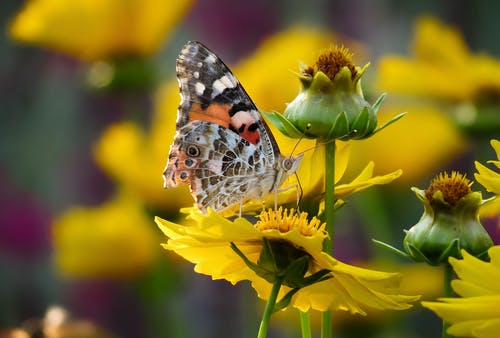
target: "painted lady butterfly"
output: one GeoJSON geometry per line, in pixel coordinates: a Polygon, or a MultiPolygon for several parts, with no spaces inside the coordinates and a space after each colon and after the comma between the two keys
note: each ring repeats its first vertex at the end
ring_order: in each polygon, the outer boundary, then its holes
{"type": "Polygon", "coordinates": [[[166,188],[189,183],[191,192],[200,211],[205,212],[208,206],[219,212],[247,199],[259,199],[278,189],[288,176],[296,171],[302,157],[286,157],[282,155],[270,130],[246,92],[225,64],[212,52],[199,42],[187,42],[178,57],[176,68],[180,91],[181,100],[178,111],[174,141],[170,148],[167,165],[163,174],[166,188]]]}

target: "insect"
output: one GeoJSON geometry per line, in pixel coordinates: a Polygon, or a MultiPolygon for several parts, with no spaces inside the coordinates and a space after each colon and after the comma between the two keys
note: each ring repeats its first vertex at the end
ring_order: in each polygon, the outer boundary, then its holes
{"type": "Polygon", "coordinates": [[[167,164],[163,174],[165,188],[174,187],[183,184],[189,184],[191,193],[199,210],[205,213],[208,206],[217,211],[221,211],[249,199],[260,199],[269,193],[276,192],[288,176],[296,171],[303,156],[287,157],[282,155],[270,130],[250,98],[239,82],[220,58],[201,43],[191,41],[186,43],[177,59],[176,68],[181,97],[176,124],[176,134],[170,148],[167,164]]]}

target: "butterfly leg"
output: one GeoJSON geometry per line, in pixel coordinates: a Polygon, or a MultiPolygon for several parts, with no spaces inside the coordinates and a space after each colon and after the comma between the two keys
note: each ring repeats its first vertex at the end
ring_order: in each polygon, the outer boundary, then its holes
{"type": "Polygon", "coordinates": [[[296,189],[296,208],[298,212],[299,210],[299,203],[302,198],[302,189],[300,183],[295,183],[283,188],[275,190],[275,208],[277,211],[277,207],[278,193],[280,193],[285,192],[292,189],[296,189]]]}
{"type": "Polygon", "coordinates": [[[243,201],[244,200],[240,201],[239,212],[239,218],[243,217],[242,216],[243,201]]]}
{"type": "Polygon", "coordinates": [[[277,207],[278,201],[278,194],[279,190],[278,189],[274,189],[275,194],[274,203],[274,208],[275,212],[277,212],[278,206],[277,207]]]}

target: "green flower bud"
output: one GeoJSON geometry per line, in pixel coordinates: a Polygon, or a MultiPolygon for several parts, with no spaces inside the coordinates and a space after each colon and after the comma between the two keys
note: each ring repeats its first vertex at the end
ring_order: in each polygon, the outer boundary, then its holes
{"type": "Polygon", "coordinates": [[[405,249],[411,258],[417,261],[424,261],[432,265],[436,265],[447,262],[449,257],[461,258],[460,250],[464,249],[471,254],[477,257],[484,257],[487,251],[493,244],[492,240],[481,224],[478,215],[479,208],[484,202],[481,193],[471,191],[470,187],[472,183],[460,173],[452,172],[450,176],[443,172],[435,178],[427,190],[412,188],[416,195],[424,203],[424,212],[419,222],[407,231],[403,243],[405,249]]]}
{"type": "MultiPolygon", "coordinates": [[[[313,67],[303,67],[299,78],[302,84],[302,90],[299,94],[287,107],[283,115],[276,114],[265,114],[285,135],[292,137],[322,138],[327,140],[334,139],[346,140],[351,139],[364,139],[377,132],[377,111],[385,96],[381,96],[372,107],[364,98],[359,80],[368,67],[369,63],[362,68],[354,66],[351,59],[352,55],[345,47],[334,47],[321,54],[313,67]]],[[[400,118],[402,114],[387,123],[379,130],[400,118]]]]}

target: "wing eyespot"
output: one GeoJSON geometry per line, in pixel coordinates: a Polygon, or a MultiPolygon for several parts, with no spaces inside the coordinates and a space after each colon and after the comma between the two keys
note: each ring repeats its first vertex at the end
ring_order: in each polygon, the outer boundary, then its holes
{"type": "Polygon", "coordinates": [[[187,154],[192,157],[196,157],[200,155],[200,151],[198,147],[194,145],[189,145],[187,148],[187,154]]]}

